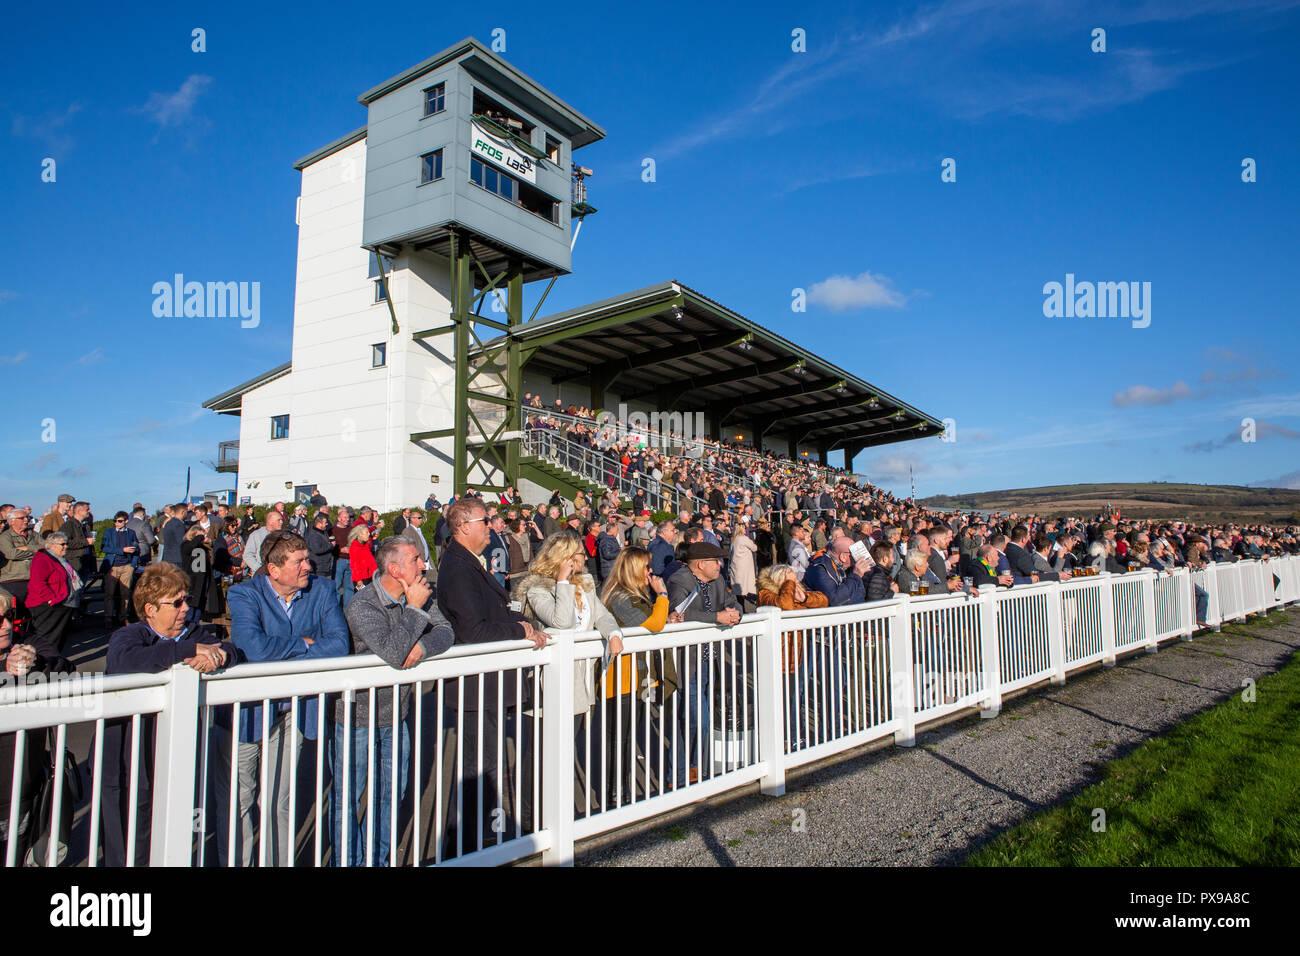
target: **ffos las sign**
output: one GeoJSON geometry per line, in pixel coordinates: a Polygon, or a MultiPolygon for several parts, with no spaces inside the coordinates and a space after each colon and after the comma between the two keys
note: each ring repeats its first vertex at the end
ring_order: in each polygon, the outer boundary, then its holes
{"type": "Polygon", "coordinates": [[[533,159],[520,152],[505,140],[489,132],[481,124],[471,121],[472,152],[476,155],[506,169],[516,176],[530,183],[536,183],[536,165],[533,159]]]}

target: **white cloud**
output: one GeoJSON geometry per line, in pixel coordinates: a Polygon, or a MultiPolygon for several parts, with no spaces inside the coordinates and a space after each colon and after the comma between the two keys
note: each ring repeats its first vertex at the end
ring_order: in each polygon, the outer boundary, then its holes
{"type": "Polygon", "coordinates": [[[91,351],[77,360],[78,364],[85,366],[96,364],[102,361],[105,357],[101,348],[96,348],[91,351]]]}
{"type": "Polygon", "coordinates": [[[915,456],[895,455],[884,457],[868,463],[864,472],[873,484],[884,485],[908,481],[910,475],[920,474],[928,471],[928,464],[915,456]]]}
{"type": "Polygon", "coordinates": [[[893,288],[890,279],[881,275],[874,275],[868,271],[854,277],[834,275],[811,286],[807,297],[809,302],[823,306],[836,312],[867,308],[902,308],[905,302],[903,295],[893,288]]]}
{"type": "Polygon", "coordinates": [[[0,365],[16,365],[21,363],[27,358],[28,354],[26,351],[22,351],[12,356],[0,355],[0,365]]]}
{"type": "Polygon", "coordinates": [[[65,154],[70,151],[73,145],[73,139],[66,129],[69,122],[82,107],[78,104],[71,104],[63,114],[50,113],[38,118],[34,118],[15,114],[12,119],[12,135],[39,140],[54,154],[65,154]]]}
{"type": "Polygon", "coordinates": [[[1300,471],[1294,471],[1271,479],[1267,479],[1251,483],[1250,487],[1261,487],[1300,490],[1300,471]]]}
{"type": "Polygon", "coordinates": [[[49,467],[57,462],[60,455],[56,452],[47,452],[40,455],[25,466],[26,471],[44,472],[49,467]]]}
{"type": "Polygon", "coordinates": [[[198,96],[212,83],[212,77],[199,74],[188,76],[178,90],[172,93],[151,92],[147,102],[135,111],[145,115],[162,128],[177,127],[191,120],[198,96]]]}
{"type": "Polygon", "coordinates": [[[1135,385],[1113,395],[1112,404],[1117,407],[1167,405],[1179,400],[1193,397],[1195,393],[1187,383],[1179,380],[1167,389],[1159,389],[1144,385],[1135,385]]]}
{"type": "Polygon", "coordinates": [[[13,290],[4,289],[0,289],[0,303],[10,301],[19,297],[19,293],[13,290]]]}

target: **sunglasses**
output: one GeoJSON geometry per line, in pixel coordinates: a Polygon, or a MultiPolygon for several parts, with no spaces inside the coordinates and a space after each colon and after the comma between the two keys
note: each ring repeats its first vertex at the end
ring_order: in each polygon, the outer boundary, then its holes
{"type": "Polygon", "coordinates": [[[159,608],[166,607],[170,607],[177,609],[187,604],[187,597],[182,597],[174,601],[163,601],[158,604],[159,608]]]}

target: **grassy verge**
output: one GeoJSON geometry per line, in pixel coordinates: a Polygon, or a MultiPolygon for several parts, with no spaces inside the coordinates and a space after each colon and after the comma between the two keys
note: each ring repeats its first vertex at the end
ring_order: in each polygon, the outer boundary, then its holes
{"type": "Polygon", "coordinates": [[[1258,680],[1253,703],[1243,699],[1243,691],[1189,720],[1166,735],[1146,741],[1128,755],[1105,765],[1102,779],[1064,805],[1031,818],[970,855],[967,866],[1183,866],[1300,865],[1300,658],[1297,654],[1279,671],[1258,680]],[[1097,808],[1105,811],[1105,832],[1094,830],[1097,808]]]}

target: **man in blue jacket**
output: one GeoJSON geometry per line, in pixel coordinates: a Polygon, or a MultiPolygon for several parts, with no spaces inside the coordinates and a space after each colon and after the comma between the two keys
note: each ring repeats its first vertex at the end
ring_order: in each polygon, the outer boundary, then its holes
{"type": "MultiPolygon", "coordinates": [[[[231,620],[231,640],[248,662],[278,661],[348,655],[351,637],[331,579],[312,575],[307,545],[301,537],[288,531],[269,532],[262,546],[262,568],[252,578],[231,588],[227,596],[231,620]]],[[[289,816],[289,750],[300,751],[303,739],[317,740],[317,706],[314,698],[299,703],[296,733],[290,741],[289,701],[273,700],[266,718],[260,703],[241,706],[238,733],[237,774],[239,823],[236,849],[239,865],[253,865],[254,805],[269,816],[262,865],[293,865],[293,828],[289,816]],[[258,794],[262,760],[267,761],[267,794],[258,794]],[[262,745],[264,729],[269,731],[265,753],[262,745]]],[[[220,805],[230,792],[230,740],[214,728],[218,751],[214,767],[219,795],[218,812],[221,819],[228,819],[229,808],[220,805]]],[[[220,862],[226,866],[227,839],[218,840],[220,862]]]]}
{"type": "Polygon", "coordinates": [[[651,555],[651,573],[662,577],[668,565],[674,560],[675,550],[674,542],[677,535],[676,525],[670,519],[658,525],[656,537],[650,541],[648,548],[651,555]]]}
{"type": "Polygon", "coordinates": [[[819,591],[827,596],[830,607],[835,607],[862,603],[866,600],[863,576],[871,566],[871,561],[865,558],[854,563],[851,553],[852,541],[844,535],[830,543],[825,551],[811,561],[803,580],[804,588],[819,591]]]}
{"type": "MultiPolygon", "coordinates": [[[[803,580],[804,589],[817,591],[827,596],[830,608],[864,603],[867,597],[863,576],[873,564],[867,557],[855,562],[851,553],[852,541],[846,536],[840,536],[828,544],[826,550],[811,561],[803,580]]],[[[833,733],[842,732],[849,716],[845,707],[849,698],[847,646],[843,643],[837,645],[830,636],[815,639],[816,649],[822,659],[820,666],[821,726],[833,733]],[[836,693],[840,694],[840,700],[835,699],[836,693]]]]}

